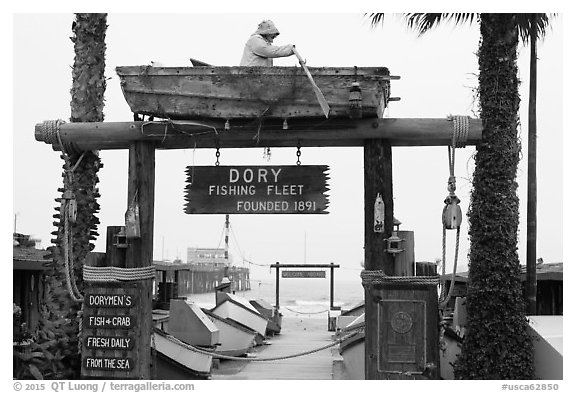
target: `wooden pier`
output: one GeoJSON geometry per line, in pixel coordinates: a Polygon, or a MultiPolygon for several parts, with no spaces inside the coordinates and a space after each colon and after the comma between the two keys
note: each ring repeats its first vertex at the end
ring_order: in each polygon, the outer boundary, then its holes
{"type": "MultiPolygon", "coordinates": [[[[243,361],[225,360],[221,361],[219,367],[213,370],[212,379],[217,380],[323,380],[340,379],[334,375],[333,366],[334,359],[332,353],[334,346],[311,354],[282,360],[268,361],[243,361]]],[[[258,347],[252,354],[259,358],[271,358],[282,357],[304,352],[330,344],[332,340],[332,333],[327,330],[327,320],[323,318],[313,318],[305,316],[301,317],[283,318],[282,333],[268,339],[269,345],[258,347]]]]}
{"type": "Polygon", "coordinates": [[[226,268],[222,267],[204,266],[199,266],[191,264],[182,264],[154,261],[156,272],[154,293],[157,300],[156,306],[168,310],[170,299],[194,293],[206,293],[213,292],[216,287],[220,284],[225,276],[231,280],[234,291],[246,291],[251,289],[250,284],[250,272],[249,268],[231,266],[226,268]]]}

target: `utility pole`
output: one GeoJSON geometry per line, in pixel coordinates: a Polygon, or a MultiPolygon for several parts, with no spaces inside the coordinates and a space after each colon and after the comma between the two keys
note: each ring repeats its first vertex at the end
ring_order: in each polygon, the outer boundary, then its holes
{"type": "Polygon", "coordinates": [[[230,215],[226,214],[225,219],[225,258],[227,265],[229,262],[229,228],[230,224],[229,220],[229,216],[230,215]]]}

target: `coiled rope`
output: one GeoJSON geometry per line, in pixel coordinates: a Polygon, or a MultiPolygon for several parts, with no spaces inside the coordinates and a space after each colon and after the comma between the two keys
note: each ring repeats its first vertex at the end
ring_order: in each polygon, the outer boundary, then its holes
{"type": "Polygon", "coordinates": [[[469,116],[462,116],[458,115],[454,116],[450,114],[447,118],[447,120],[452,121],[454,126],[452,143],[455,148],[461,148],[466,147],[468,137],[469,129],[469,116]]]}
{"type": "Polygon", "coordinates": [[[371,286],[375,284],[387,286],[392,286],[404,284],[409,284],[419,286],[437,286],[439,282],[439,276],[388,276],[381,270],[362,270],[360,275],[362,279],[362,286],[371,286]]]}
{"type": "Polygon", "coordinates": [[[61,147],[62,145],[59,135],[60,125],[67,123],[60,119],[57,120],[50,120],[44,121],[41,125],[39,130],[41,134],[41,139],[46,143],[55,145],[59,142],[61,147]]]}
{"type": "Polygon", "coordinates": [[[303,356],[318,352],[337,345],[346,340],[358,334],[359,330],[335,340],[331,343],[318,348],[312,349],[304,352],[282,356],[275,357],[261,358],[257,358],[237,357],[218,354],[208,351],[199,348],[191,345],[185,344],[186,347],[196,352],[212,356],[219,359],[228,360],[236,360],[253,362],[274,361],[284,360],[303,356]]]}
{"type": "Polygon", "coordinates": [[[100,267],[88,266],[84,266],[83,273],[83,278],[85,281],[104,282],[133,281],[151,279],[155,278],[155,266],[150,266],[134,268],[123,268],[111,266],[100,267]]]}

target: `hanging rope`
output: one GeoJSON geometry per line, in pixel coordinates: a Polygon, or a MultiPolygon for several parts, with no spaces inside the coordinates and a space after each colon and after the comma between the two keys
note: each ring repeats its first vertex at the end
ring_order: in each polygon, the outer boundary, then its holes
{"type": "MultiPolygon", "coordinates": [[[[460,228],[457,228],[454,261],[453,269],[451,277],[451,282],[450,287],[446,295],[446,287],[445,280],[441,288],[441,292],[439,298],[439,309],[444,310],[448,303],[454,288],[455,278],[456,274],[458,257],[459,247],[460,228]]],[[[445,253],[446,245],[445,247],[446,239],[446,230],[444,227],[443,234],[443,250],[442,271],[442,275],[446,274],[445,273],[445,253]]]]}
{"type": "Polygon", "coordinates": [[[65,273],[67,288],[70,296],[73,301],[78,302],[83,302],[83,297],[77,287],[73,269],[73,257],[69,254],[72,254],[72,250],[69,227],[69,223],[68,202],[64,198],[62,203],[64,210],[64,232],[63,245],[64,253],[65,273]]]}
{"type": "Polygon", "coordinates": [[[237,251],[239,252],[243,262],[246,262],[253,265],[258,266],[267,267],[270,265],[268,264],[261,264],[255,263],[245,258],[245,255],[243,251],[240,246],[235,234],[232,223],[230,223],[229,225],[231,236],[232,234],[232,239],[237,251]]]}
{"type": "MultiPolygon", "coordinates": [[[[340,338],[331,343],[324,346],[299,353],[276,357],[260,358],[237,357],[218,354],[193,346],[186,344],[184,344],[185,347],[193,351],[207,355],[209,355],[215,358],[226,360],[236,360],[253,362],[274,361],[284,360],[303,356],[318,352],[337,345],[346,340],[358,334],[360,332],[356,331],[340,338]]],[[[171,336],[167,336],[167,338],[174,341],[175,340],[171,336]]]]}
{"type": "MultiPolygon", "coordinates": [[[[74,195],[72,191],[68,189],[64,191],[61,204],[61,213],[64,219],[64,227],[63,246],[66,284],[68,292],[72,300],[76,302],[83,302],[83,297],[77,286],[74,271],[73,245],[70,228],[70,221],[75,224],[76,220],[77,207],[74,195]]],[[[77,168],[79,163],[84,156],[84,154],[81,155],[75,166],[71,168],[70,158],[65,150],[60,136],[59,127],[63,122],[62,120],[44,122],[46,129],[51,133],[55,133],[61,149],[63,158],[65,162],[64,166],[66,178],[68,181],[68,187],[73,181],[73,171],[77,168]]]]}
{"type": "Polygon", "coordinates": [[[257,266],[265,267],[269,267],[269,264],[259,264],[251,261],[245,258],[243,258],[243,262],[247,262],[249,264],[257,266]]]}
{"type": "Polygon", "coordinates": [[[448,147],[449,178],[447,187],[449,194],[444,201],[445,204],[442,215],[443,227],[442,252],[442,275],[445,275],[446,267],[446,231],[456,229],[456,239],[454,261],[450,287],[448,293],[446,293],[446,281],[442,284],[439,299],[439,309],[444,310],[447,305],[453,290],[457,266],[459,249],[460,229],[462,218],[462,213],[459,205],[460,199],[455,195],[456,187],[456,178],[454,173],[456,148],[461,148],[466,146],[469,129],[469,116],[450,116],[447,118],[453,122],[453,132],[452,143],[448,147]]]}
{"type": "Polygon", "coordinates": [[[292,312],[299,314],[308,315],[312,315],[324,313],[329,311],[329,309],[324,310],[316,312],[303,312],[295,310],[293,310],[285,306],[284,307],[284,308],[292,312]]]}

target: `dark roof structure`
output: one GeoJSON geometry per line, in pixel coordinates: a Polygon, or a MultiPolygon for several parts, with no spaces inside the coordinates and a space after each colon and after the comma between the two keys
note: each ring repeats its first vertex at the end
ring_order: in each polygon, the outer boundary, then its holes
{"type": "Polygon", "coordinates": [[[14,244],[13,249],[13,270],[48,270],[49,268],[45,266],[50,254],[50,251],[38,249],[35,248],[35,241],[30,240],[30,236],[17,233],[13,233],[14,244]]]}
{"type": "MultiPolygon", "coordinates": [[[[548,264],[544,263],[536,265],[536,273],[537,281],[563,281],[563,262],[559,263],[550,263],[548,264]]],[[[468,278],[468,272],[457,272],[455,276],[455,282],[467,282],[468,278]]],[[[522,264],[520,277],[523,282],[526,280],[526,266],[522,264]]],[[[440,281],[450,281],[452,277],[452,273],[440,275],[440,281]]]]}

